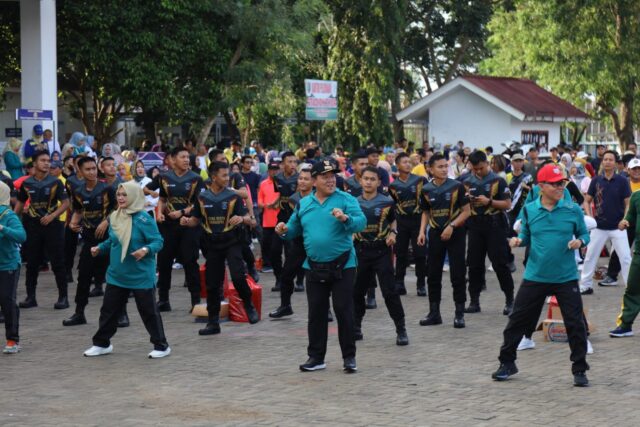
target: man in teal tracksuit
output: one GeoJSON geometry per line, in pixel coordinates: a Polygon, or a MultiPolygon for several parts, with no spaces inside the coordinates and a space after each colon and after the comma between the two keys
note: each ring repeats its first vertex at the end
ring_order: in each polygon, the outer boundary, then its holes
{"type": "Polygon", "coordinates": [[[326,368],[324,359],[326,352],[328,321],[329,297],[332,296],[334,309],[338,324],[338,331],[345,372],[349,373],[356,372],[353,295],[356,265],[357,264],[352,235],[363,230],[366,225],[366,219],[356,199],[347,193],[336,189],[336,181],[337,165],[328,159],[315,163],[311,170],[315,191],[300,201],[286,225],[282,222],[275,227],[275,232],[287,241],[303,235],[307,258],[303,266],[306,271],[308,305],[309,309],[308,333],[309,337],[308,361],[300,366],[301,371],[313,371],[326,368]]]}
{"type": "Polygon", "coordinates": [[[554,294],[558,301],[566,327],[571,350],[572,372],[574,376],[574,386],[588,386],[586,371],[590,368],[586,361],[587,347],[587,334],[583,314],[583,307],[578,285],[578,272],[573,251],[589,243],[589,233],[586,227],[582,210],[577,204],[566,202],[563,198],[566,178],[557,165],[547,164],[538,171],[541,198],[523,207],[523,221],[519,236],[511,239],[511,246],[530,246],[530,256],[525,269],[523,280],[515,299],[513,310],[509,317],[509,322],[504,331],[504,339],[499,356],[500,366],[492,376],[493,380],[501,381],[518,372],[515,362],[517,348],[521,338],[532,323],[538,319],[546,297],[554,294]]]}

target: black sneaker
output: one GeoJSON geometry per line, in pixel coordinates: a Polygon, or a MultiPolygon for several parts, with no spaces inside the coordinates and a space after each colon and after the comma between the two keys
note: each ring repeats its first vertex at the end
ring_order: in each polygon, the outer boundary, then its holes
{"type": "Polygon", "coordinates": [[[467,308],[465,308],[464,313],[477,313],[481,312],[481,308],[479,304],[480,303],[475,303],[471,302],[467,308]]]}
{"type": "Polygon", "coordinates": [[[87,323],[86,319],[83,313],[74,313],[72,316],[67,319],[63,320],[62,324],[64,325],[62,326],[69,326],[82,325],[87,323]]]}
{"type": "Polygon", "coordinates": [[[515,273],[517,269],[515,263],[513,262],[509,262],[507,265],[507,266],[511,273],[515,273]]]}
{"type": "Polygon", "coordinates": [[[280,318],[285,316],[289,316],[294,314],[294,313],[290,304],[286,306],[280,306],[275,310],[269,313],[269,317],[274,318],[280,318]]]}
{"type": "Polygon", "coordinates": [[[294,291],[297,292],[303,292],[305,291],[304,282],[305,281],[301,281],[295,283],[294,291]]]}
{"type": "Polygon", "coordinates": [[[2,312],[0,310],[0,324],[5,323],[5,318],[2,312]]]}
{"type": "Polygon", "coordinates": [[[303,372],[310,372],[320,370],[322,370],[326,368],[326,363],[322,360],[318,360],[313,358],[309,358],[304,364],[299,365],[300,370],[303,372]]]}
{"type": "Polygon", "coordinates": [[[508,316],[512,313],[513,309],[513,301],[507,301],[503,309],[503,315],[508,316]]]}
{"type": "Polygon", "coordinates": [[[61,296],[63,297],[59,297],[57,302],[55,303],[54,304],[54,309],[65,309],[69,308],[69,304],[68,299],[66,296],[61,296]]]}
{"type": "Polygon", "coordinates": [[[172,309],[169,301],[158,301],[157,303],[157,307],[160,313],[161,312],[168,312],[172,311],[172,309]]]}
{"type": "Polygon", "coordinates": [[[497,381],[504,381],[508,379],[512,375],[513,375],[519,372],[514,362],[509,363],[501,363],[497,371],[492,374],[492,378],[497,381]]]}
{"type": "Polygon", "coordinates": [[[574,373],[574,386],[579,387],[588,387],[589,383],[588,379],[586,375],[586,372],[582,371],[574,373]]]}
{"type": "Polygon", "coordinates": [[[359,341],[364,339],[363,334],[361,328],[356,326],[354,329],[354,337],[355,341],[359,341]]]}
{"type": "Polygon", "coordinates": [[[271,289],[272,292],[280,292],[281,290],[281,285],[280,281],[276,281],[275,286],[274,285],[271,289]]]}
{"type": "Polygon", "coordinates": [[[396,284],[396,287],[398,295],[406,295],[407,293],[407,291],[405,285],[401,283],[397,283],[399,284],[396,284]]]}
{"type": "Polygon", "coordinates": [[[403,328],[397,330],[397,334],[396,345],[400,346],[404,346],[409,345],[409,339],[405,328],[403,328]]]}
{"type": "Polygon", "coordinates": [[[95,287],[91,289],[88,296],[91,297],[99,297],[104,295],[104,292],[101,286],[96,285],[95,287]]]}
{"type": "Polygon", "coordinates": [[[74,282],[73,275],[71,271],[68,271],[66,275],[66,279],[67,283],[72,283],[74,282]]]}
{"type": "Polygon", "coordinates": [[[328,322],[333,322],[334,318],[333,319],[333,315],[330,308],[328,311],[328,313],[327,318],[328,322]]]}
{"type": "Polygon", "coordinates": [[[248,273],[256,283],[259,282],[259,274],[256,268],[254,267],[250,267],[252,268],[248,268],[248,273]]]}
{"type": "Polygon", "coordinates": [[[119,316],[117,326],[119,328],[129,327],[130,326],[130,322],[128,316],[128,315],[126,312],[119,316]]]}
{"type": "Polygon", "coordinates": [[[427,291],[425,286],[422,286],[417,288],[417,296],[422,297],[426,297],[427,295],[427,291]]]}
{"type": "Polygon", "coordinates": [[[245,304],[245,310],[250,324],[254,324],[259,322],[259,316],[253,304],[249,303],[250,304],[245,304]]]}
{"type": "Polygon", "coordinates": [[[38,305],[36,300],[35,297],[27,296],[23,302],[22,300],[19,304],[19,308],[24,308],[24,309],[28,308],[37,307],[38,305]]]}
{"type": "Polygon", "coordinates": [[[590,295],[594,293],[593,288],[591,287],[584,287],[580,286],[580,291],[581,295],[590,295]]]}
{"type": "Polygon", "coordinates": [[[214,322],[216,323],[207,323],[206,327],[198,331],[199,335],[203,336],[210,335],[218,334],[222,331],[218,322],[214,322]]]}
{"type": "Polygon", "coordinates": [[[375,294],[373,295],[367,295],[366,300],[365,308],[368,309],[375,309],[377,308],[377,304],[375,296],[375,294]]]}
{"type": "Polygon", "coordinates": [[[622,337],[629,337],[633,336],[633,332],[631,328],[629,327],[618,326],[613,330],[609,331],[610,338],[611,337],[619,338],[622,337]]]}
{"type": "Polygon", "coordinates": [[[343,369],[345,373],[351,374],[352,373],[356,373],[357,371],[356,361],[354,357],[350,357],[344,359],[343,369]]]}
{"type": "Polygon", "coordinates": [[[607,275],[603,280],[598,282],[598,285],[603,287],[612,286],[617,286],[618,284],[618,280],[616,277],[615,279],[607,275]]]}

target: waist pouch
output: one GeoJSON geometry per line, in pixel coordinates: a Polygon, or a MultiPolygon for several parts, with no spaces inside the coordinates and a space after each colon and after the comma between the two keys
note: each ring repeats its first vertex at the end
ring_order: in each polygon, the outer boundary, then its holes
{"type": "Polygon", "coordinates": [[[323,283],[335,281],[342,279],[342,275],[343,269],[349,259],[351,250],[348,250],[333,261],[327,262],[316,262],[309,259],[308,262],[310,269],[309,276],[311,280],[323,283]]]}

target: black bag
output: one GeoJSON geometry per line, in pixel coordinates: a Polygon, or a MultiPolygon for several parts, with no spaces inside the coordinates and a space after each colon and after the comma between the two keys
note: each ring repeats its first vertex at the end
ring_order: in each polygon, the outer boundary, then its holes
{"type": "Polygon", "coordinates": [[[351,251],[350,249],[331,262],[316,262],[309,259],[308,261],[310,268],[309,276],[310,280],[322,283],[337,281],[341,279],[344,266],[345,266],[349,259],[351,251]]]}

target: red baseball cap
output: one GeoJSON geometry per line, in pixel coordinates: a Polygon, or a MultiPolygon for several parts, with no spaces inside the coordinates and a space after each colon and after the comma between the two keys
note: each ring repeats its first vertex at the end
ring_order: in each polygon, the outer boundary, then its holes
{"type": "Polygon", "coordinates": [[[544,182],[551,183],[568,180],[559,166],[555,164],[550,163],[545,165],[538,171],[537,178],[538,182],[544,182]]]}

